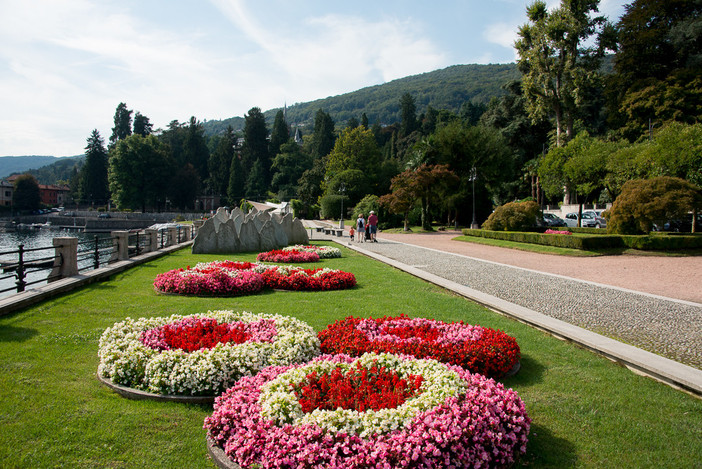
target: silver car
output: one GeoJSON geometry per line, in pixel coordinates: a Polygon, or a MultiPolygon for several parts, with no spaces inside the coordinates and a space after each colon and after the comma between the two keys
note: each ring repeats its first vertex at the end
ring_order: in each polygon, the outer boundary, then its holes
{"type": "Polygon", "coordinates": [[[590,210],[582,212],[582,226],[586,227],[605,228],[607,227],[606,219],[602,215],[603,210],[590,210]]]}

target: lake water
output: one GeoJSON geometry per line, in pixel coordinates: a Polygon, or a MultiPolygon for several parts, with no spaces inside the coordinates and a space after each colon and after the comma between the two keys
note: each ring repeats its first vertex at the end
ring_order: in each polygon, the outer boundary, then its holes
{"type": "MultiPolygon", "coordinates": [[[[42,248],[49,247],[53,248],[53,237],[73,237],[78,238],[79,263],[78,268],[88,267],[94,263],[92,259],[81,259],[81,252],[94,250],[95,233],[85,233],[81,231],[56,230],[48,229],[40,229],[38,230],[22,230],[11,232],[0,232],[0,263],[5,264],[18,262],[18,256],[17,252],[7,253],[9,251],[17,251],[20,244],[24,244],[24,249],[42,248]]],[[[13,272],[5,272],[0,268],[0,291],[16,286],[16,277],[13,272]]],[[[55,254],[53,249],[25,252],[22,257],[25,261],[30,260],[51,257],[55,254]]],[[[29,282],[46,278],[50,271],[46,269],[34,272],[28,272],[25,281],[29,282]]],[[[109,238],[109,234],[96,234],[101,239],[100,246],[104,247],[107,242],[104,238],[109,238]]],[[[14,294],[17,290],[0,292],[0,298],[14,294]]],[[[27,289],[46,284],[45,281],[26,287],[27,289]]],[[[102,254],[100,263],[106,262],[107,254],[102,254]]]]}

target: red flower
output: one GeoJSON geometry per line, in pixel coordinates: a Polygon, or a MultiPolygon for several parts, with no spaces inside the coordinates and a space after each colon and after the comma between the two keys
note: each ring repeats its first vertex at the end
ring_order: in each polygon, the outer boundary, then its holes
{"type": "Polygon", "coordinates": [[[322,352],[328,354],[348,354],[354,356],[360,356],[367,352],[405,354],[420,358],[431,358],[442,362],[460,366],[473,372],[492,377],[501,377],[511,371],[520,361],[520,349],[515,339],[502,331],[464,324],[464,322],[452,323],[423,319],[412,319],[404,315],[397,317],[384,317],[377,319],[368,319],[348,317],[344,320],[337,321],[318,333],[322,352]],[[461,329],[465,329],[468,333],[460,335],[461,329]],[[449,326],[452,334],[445,333],[449,326]]]}

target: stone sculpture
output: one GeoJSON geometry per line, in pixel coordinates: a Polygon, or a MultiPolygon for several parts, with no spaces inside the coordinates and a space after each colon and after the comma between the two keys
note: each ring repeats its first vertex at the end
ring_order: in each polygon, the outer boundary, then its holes
{"type": "Polygon", "coordinates": [[[205,253],[262,252],[280,248],[293,244],[309,244],[309,237],[301,221],[290,214],[285,215],[252,209],[247,215],[237,207],[230,212],[223,208],[219,208],[213,217],[205,221],[198,231],[193,243],[192,252],[197,254],[205,253]]]}

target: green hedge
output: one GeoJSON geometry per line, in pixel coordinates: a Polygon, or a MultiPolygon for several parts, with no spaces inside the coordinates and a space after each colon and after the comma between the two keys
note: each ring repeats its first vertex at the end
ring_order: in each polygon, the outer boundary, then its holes
{"type": "Polygon", "coordinates": [[[643,235],[639,236],[633,235],[617,235],[599,234],[595,236],[574,234],[570,235],[561,235],[526,232],[519,232],[497,231],[465,229],[461,231],[465,235],[516,242],[585,250],[595,250],[613,248],[628,248],[640,250],[668,251],[677,250],[702,249],[702,235],[643,235]]]}

